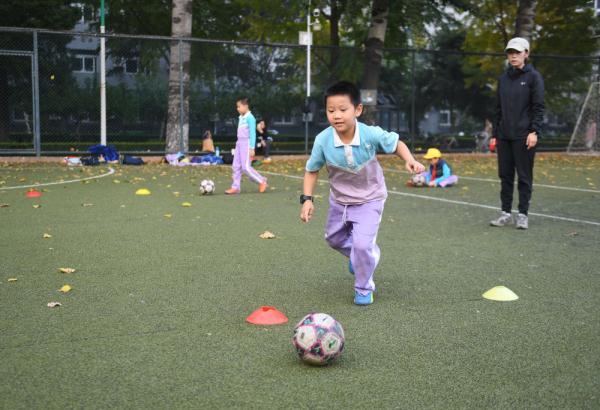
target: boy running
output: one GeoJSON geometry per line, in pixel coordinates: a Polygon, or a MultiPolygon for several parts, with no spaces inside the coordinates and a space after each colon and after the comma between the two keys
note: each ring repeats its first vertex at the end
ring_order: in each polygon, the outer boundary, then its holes
{"type": "Polygon", "coordinates": [[[405,144],[399,140],[398,134],[384,131],[380,127],[370,126],[357,121],[363,110],[359,91],[353,83],[341,81],[328,88],[325,94],[325,103],[327,118],[331,126],[320,133],[315,139],[311,155],[306,164],[302,195],[300,199],[302,206],[300,217],[302,221],[308,222],[314,213],[313,192],[318,176],[319,170],[325,165],[328,169],[330,188],[330,206],[327,219],[325,237],[330,246],[349,258],[349,271],[355,275],[354,294],[354,303],[358,305],[370,305],[373,301],[374,284],[373,275],[380,258],[380,250],[376,243],[376,239],[387,193],[383,172],[377,160],[376,154],[378,149],[388,153],[395,153],[406,161],[406,169],[412,173],[424,172],[424,166],[416,161],[405,144]]]}

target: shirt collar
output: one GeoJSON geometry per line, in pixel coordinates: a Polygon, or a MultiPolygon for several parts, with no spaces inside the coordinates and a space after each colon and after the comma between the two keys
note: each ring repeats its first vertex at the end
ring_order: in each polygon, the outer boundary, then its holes
{"type": "MultiPolygon", "coordinates": [[[[355,146],[359,146],[360,144],[360,136],[358,122],[355,118],[355,132],[352,141],[347,145],[355,146]]],[[[333,132],[334,140],[334,146],[336,147],[340,147],[345,145],[334,128],[332,128],[333,132]]]]}
{"type": "Polygon", "coordinates": [[[240,119],[245,118],[251,114],[251,111],[249,111],[244,114],[239,116],[240,119]]]}

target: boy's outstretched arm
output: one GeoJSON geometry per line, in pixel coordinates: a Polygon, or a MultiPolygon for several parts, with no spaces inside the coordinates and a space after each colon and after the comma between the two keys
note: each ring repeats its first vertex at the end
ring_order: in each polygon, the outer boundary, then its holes
{"type": "MultiPolygon", "coordinates": [[[[303,194],[307,196],[313,196],[313,192],[318,178],[318,172],[313,172],[305,171],[303,183],[303,194]]],[[[305,222],[308,222],[311,218],[314,211],[314,205],[312,200],[306,200],[302,205],[300,216],[300,219],[305,222]]]]}
{"type": "Polygon", "coordinates": [[[408,148],[404,142],[398,140],[398,143],[396,151],[396,155],[400,156],[405,162],[405,166],[407,170],[411,173],[419,173],[424,172],[425,168],[422,164],[415,160],[415,159],[408,148]]]}

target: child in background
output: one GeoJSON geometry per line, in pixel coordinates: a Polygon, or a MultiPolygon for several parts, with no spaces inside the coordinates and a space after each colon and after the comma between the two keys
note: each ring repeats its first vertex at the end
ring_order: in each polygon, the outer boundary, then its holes
{"type": "Polygon", "coordinates": [[[241,97],[236,102],[236,108],[240,116],[237,131],[237,139],[232,167],[233,169],[233,179],[231,187],[224,192],[230,195],[240,193],[242,172],[246,174],[251,180],[259,184],[259,192],[264,193],[267,187],[267,180],[254,169],[251,165],[251,159],[255,154],[254,150],[256,142],[256,121],[250,110],[248,97],[241,97]]]}
{"type": "Polygon", "coordinates": [[[214,153],[215,151],[214,144],[211,131],[210,130],[206,130],[203,135],[202,144],[202,152],[209,152],[214,153]]]}
{"type": "Polygon", "coordinates": [[[452,174],[451,168],[445,160],[441,158],[442,154],[437,148],[429,148],[423,158],[430,161],[429,171],[424,174],[426,184],[430,187],[444,187],[451,186],[457,183],[458,177],[452,174]]]}
{"type": "Polygon", "coordinates": [[[257,124],[257,138],[261,148],[262,148],[264,158],[263,159],[263,163],[270,163],[273,161],[270,157],[270,146],[273,140],[273,138],[268,135],[267,124],[266,119],[260,119],[257,124]]]}
{"type": "Polygon", "coordinates": [[[315,139],[311,155],[306,164],[303,187],[303,194],[299,197],[302,207],[300,217],[302,221],[308,222],[314,213],[313,192],[320,168],[326,166],[329,174],[330,192],[329,200],[330,206],[327,218],[325,237],[330,246],[349,258],[349,272],[355,275],[354,290],[354,303],[358,305],[371,305],[375,286],[373,275],[380,258],[380,248],[375,244],[387,193],[383,172],[376,156],[378,150],[398,155],[406,161],[406,169],[412,173],[424,171],[424,167],[414,159],[406,145],[400,141],[398,134],[385,131],[379,127],[371,126],[358,122],[356,118],[361,115],[363,107],[360,101],[360,92],[354,84],[342,81],[328,88],[325,94],[326,115],[331,126],[320,133],[315,139]]]}

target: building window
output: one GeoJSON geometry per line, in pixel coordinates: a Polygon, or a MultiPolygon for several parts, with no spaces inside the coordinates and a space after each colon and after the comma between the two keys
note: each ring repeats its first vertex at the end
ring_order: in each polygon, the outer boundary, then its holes
{"type": "Polygon", "coordinates": [[[292,115],[283,115],[275,117],[273,123],[277,125],[292,125],[295,123],[292,115]]]}
{"type": "Polygon", "coordinates": [[[379,126],[384,129],[389,130],[390,128],[390,120],[389,111],[385,111],[381,110],[383,111],[379,111],[379,126]]]}
{"type": "Polygon", "coordinates": [[[114,66],[115,71],[120,73],[124,72],[130,74],[135,74],[139,72],[139,60],[136,58],[116,58],[114,66]]]}
{"type": "Polygon", "coordinates": [[[440,110],[439,115],[439,125],[442,126],[450,126],[451,124],[451,114],[450,110],[440,110]]]}
{"type": "Polygon", "coordinates": [[[391,111],[390,130],[397,131],[399,130],[399,114],[397,111],[393,111],[392,113],[391,111]]]}
{"type": "Polygon", "coordinates": [[[73,72],[86,73],[96,73],[96,57],[87,55],[76,55],[73,59],[73,72]]]}

